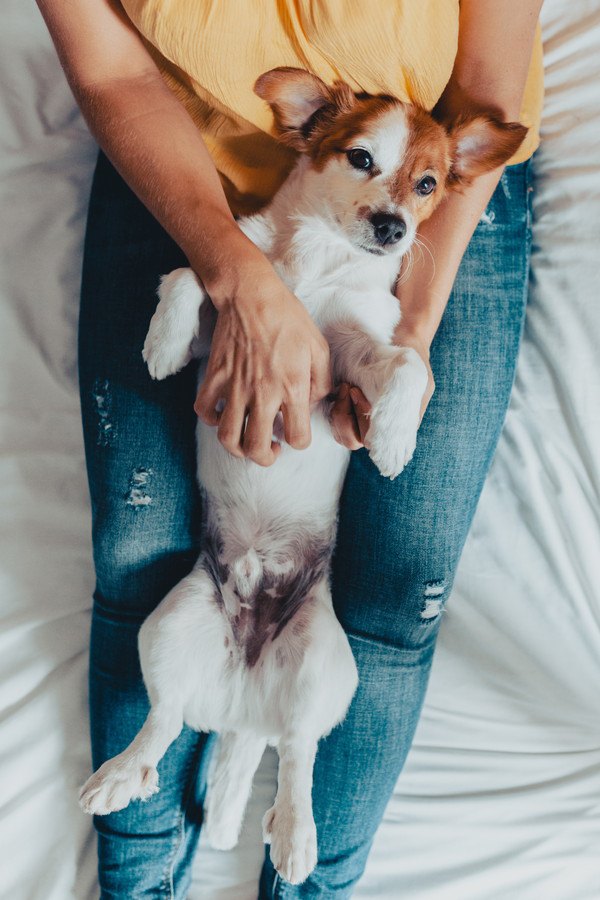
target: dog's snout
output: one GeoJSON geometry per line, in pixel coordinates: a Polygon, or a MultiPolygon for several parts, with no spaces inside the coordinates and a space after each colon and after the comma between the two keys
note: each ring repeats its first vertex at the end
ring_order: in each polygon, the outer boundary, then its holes
{"type": "Polygon", "coordinates": [[[370,219],[377,240],[379,244],[384,245],[394,244],[400,241],[406,234],[406,222],[401,218],[392,214],[384,213],[374,213],[370,219]]]}

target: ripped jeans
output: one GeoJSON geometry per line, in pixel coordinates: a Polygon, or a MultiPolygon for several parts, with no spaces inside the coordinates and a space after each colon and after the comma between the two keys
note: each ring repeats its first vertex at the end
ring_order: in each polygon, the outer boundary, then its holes
{"type": "MultiPolygon", "coordinates": [[[[353,454],[344,489],[333,572],[333,594],[337,615],[348,634],[361,681],[345,721],[321,742],[315,766],[313,799],[318,835],[319,864],[303,886],[286,885],[273,871],[267,853],[260,886],[260,898],[348,898],[363,871],[371,843],[408,752],[423,703],[438,630],[459,559],[507,409],[523,322],[527,293],[531,228],[529,162],[508,168],[466,251],[447,310],[431,350],[437,388],[423,421],[414,459],[394,483],[381,477],[363,450],[353,454]]],[[[126,747],[144,722],[148,703],[140,672],[136,642],[139,625],[173,585],[189,571],[199,552],[200,500],[195,480],[194,416],[195,374],[192,367],[162,383],[150,380],[140,352],[155,305],[159,276],[187,263],[182,254],[100,154],[92,191],[85,248],[80,325],[80,387],[92,511],[96,576],[90,658],[90,716],[94,768],[126,747]]],[[[185,728],[159,765],[161,791],[147,803],[133,802],[126,810],[96,819],[102,900],[185,897],[200,827],[210,739],[185,728]]]]}

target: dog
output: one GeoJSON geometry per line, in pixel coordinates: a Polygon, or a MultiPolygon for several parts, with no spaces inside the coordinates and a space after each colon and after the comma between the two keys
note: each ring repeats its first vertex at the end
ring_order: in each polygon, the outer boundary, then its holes
{"type": "MultiPolygon", "coordinates": [[[[283,446],[271,469],[231,455],[220,445],[214,428],[198,422],[198,476],[205,500],[204,546],[196,565],[145,621],[139,635],[140,662],[151,705],[147,720],[131,744],[92,775],[80,791],[83,810],[102,816],[158,792],[157,764],[184,725],[219,734],[208,780],[204,825],[210,845],[224,850],[236,845],[254,775],[267,743],[278,747],[278,786],[274,804],[263,816],[263,834],[280,877],[294,884],[304,882],[317,862],[317,838],[312,809],[312,772],[318,741],[344,719],[359,680],[350,645],[333,611],[329,581],[330,561],[336,533],[337,506],[350,453],[332,437],[328,402],[321,402],[311,414],[312,442],[304,451],[286,446],[275,422],[275,436],[283,446]]],[[[334,381],[358,385],[372,405],[365,446],[382,476],[394,478],[402,472],[414,452],[427,370],[416,350],[391,343],[401,312],[394,290],[403,257],[414,243],[418,225],[441,203],[445,193],[506,162],[519,146],[527,129],[483,114],[464,116],[447,129],[423,110],[388,96],[356,93],[342,81],[330,86],[306,71],[283,67],[263,74],[254,91],[271,106],[278,139],[298,151],[298,162],[270,204],[262,212],[239,221],[240,228],[266,255],[289,288],[302,301],[329,343],[334,381]]],[[[180,268],[163,278],[143,352],[151,376],[160,380],[182,369],[192,359],[207,359],[216,313],[194,271],[180,268]]]]}

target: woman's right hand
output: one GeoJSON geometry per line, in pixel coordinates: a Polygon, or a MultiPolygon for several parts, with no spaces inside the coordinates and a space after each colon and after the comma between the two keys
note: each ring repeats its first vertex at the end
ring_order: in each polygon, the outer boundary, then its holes
{"type": "Polygon", "coordinates": [[[307,447],[311,442],[310,407],[330,393],[331,385],[328,344],[301,303],[288,289],[262,255],[236,267],[234,286],[230,286],[224,296],[209,290],[218,312],[206,374],[195,403],[196,413],[209,425],[217,426],[219,439],[225,448],[235,456],[248,458],[263,466],[270,466],[282,448],[273,438],[274,418],[282,411],[285,441],[297,450],[307,447]]]}

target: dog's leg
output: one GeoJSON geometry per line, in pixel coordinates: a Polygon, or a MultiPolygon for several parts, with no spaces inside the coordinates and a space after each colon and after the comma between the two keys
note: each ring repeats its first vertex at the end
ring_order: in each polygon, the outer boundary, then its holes
{"type": "Polygon", "coordinates": [[[214,310],[198,278],[191,269],[180,268],[163,277],[158,291],[159,303],[150,323],[142,354],[152,377],[160,380],[181,370],[191,360],[207,354],[210,343],[214,314],[214,310]]]}
{"type": "Polygon", "coordinates": [[[104,763],[84,784],[79,795],[80,806],[86,813],[102,815],[123,809],[134,799],[146,800],[159,790],[157,765],[169,746],[181,731],[183,721],[181,713],[169,706],[159,704],[152,707],[142,728],[129,746],[121,753],[104,763]]]}
{"type": "Polygon", "coordinates": [[[158,790],[157,765],[169,746],[182,730],[184,710],[188,723],[198,730],[215,730],[219,728],[220,713],[226,704],[224,669],[228,657],[224,619],[214,601],[216,585],[202,565],[198,565],[178,583],[143,623],[139,637],[140,662],[151,705],[151,709],[141,730],[125,750],[105,763],[88,780],[80,792],[80,803],[85,812],[102,815],[125,808],[132,799],[146,799],[158,790]],[[197,696],[197,686],[201,686],[204,692],[197,696]]]}
{"type": "Polygon", "coordinates": [[[216,758],[209,776],[204,825],[206,836],[209,844],[215,849],[226,850],[233,848],[237,844],[247,803],[251,792],[254,775],[265,750],[266,742],[264,738],[245,732],[226,732],[219,736],[217,746],[215,750],[216,758]]]}
{"type": "Polygon", "coordinates": [[[427,384],[428,375],[424,362],[413,348],[392,346],[381,341],[357,327],[345,325],[328,333],[336,379],[358,386],[372,405],[369,428],[365,441],[370,456],[383,475],[394,479],[409,462],[415,450],[421,403],[427,384]]]}
{"type": "Polygon", "coordinates": [[[317,740],[293,732],[282,736],[278,745],[279,762],[277,794],[273,805],[263,816],[263,840],[271,845],[270,852],[272,863],[279,874],[287,881],[293,884],[303,883],[317,863],[317,838],[312,809],[312,776],[317,747],[317,740]]]}
{"type": "Polygon", "coordinates": [[[292,883],[300,883],[307,878],[317,862],[316,832],[312,808],[313,769],[318,740],[330,732],[344,717],[354,694],[358,680],[356,666],[348,640],[334,613],[328,579],[324,578],[314,586],[311,597],[315,602],[305,608],[306,612],[302,621],[296,623],[298,629],[287,636],[289,657],[296,656],[292,642],[299,641],[303,649],[299,653],[301,672],[289,666],[280,672],[278,687],[287,689],[285,706],[280,711],[285,724],[278,746],[279,759],[278,788],[274,803],[263,819],[263,834],[265,841],[271,843],[271,860],[281,876],[292,883]]]}

